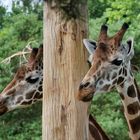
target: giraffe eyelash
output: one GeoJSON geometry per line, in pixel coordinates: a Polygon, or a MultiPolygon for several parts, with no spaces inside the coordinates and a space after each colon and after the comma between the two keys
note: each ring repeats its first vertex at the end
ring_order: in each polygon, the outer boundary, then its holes
{"type": "Polygon", "coordinates": [[[27,79],[26,77],[26,81],[29,83],[33,83],[32,84],[38,81],[39,79],[39,77],[35,78],[32,78],[30,75],[27,79]]]}
{"type": "Polygon", "coordinates": [[[121,65],[123,60],[121,59],[117,59],[119,58],[115,59],[110,63],[115,65],[117,66],[120,66],[121,65]]]}

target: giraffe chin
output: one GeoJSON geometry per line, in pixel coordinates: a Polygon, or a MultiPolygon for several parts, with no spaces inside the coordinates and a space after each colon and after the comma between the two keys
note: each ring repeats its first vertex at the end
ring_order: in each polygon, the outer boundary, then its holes
{"type": "Polygon", "coordinates": [[[89,94],[81,99],[83,102],[88,102],[92,100],[94,94],[93,93],[89,93],[89,94]]]}
{"type": "Polygon", "coordinates": [[[0,106],[0,115],[1,115],[5,114],[8,110],[9,109],[5,106],[4,105],[0,106]]]}

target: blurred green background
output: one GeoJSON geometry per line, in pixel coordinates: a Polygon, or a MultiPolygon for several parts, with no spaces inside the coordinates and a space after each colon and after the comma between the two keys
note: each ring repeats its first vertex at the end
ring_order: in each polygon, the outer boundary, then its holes
{"type": "MultiPolygon", "coordinates": [[[[38,44],[42,42],[43,36],[43,2],[39,0],[35,2],[31,0],[17,0],[12,2],[11,9],[7,11],[7,7],[4,7],[2,3],[0,3],[0,61],[9,56],[17,52],[22,50],[29,42],[35,42],[31,44],[34,47],[38,46],[38,44]]],[[[140,67],[140,23],[140,1],[138,0],[88,0],[89,26],[89,38],[96,40],[99,33],[100,27],[108,18],[109,31],[109,35],[113,35],[121,26],[125,22],[131,22],[130,27],[125,35],[124,40],[130,37],[134,37],[135,56],[132,62],[140,67]]],[[[41,122],[42,104],[38,103],[28,108],[16,110],[8,113],[3,116],[0,116],[0,140],[41,140],[42,131],[41,128],[41,122]]],[[[112,140],[129,140],[128,134],[128,130],[126,122],[122,111],[122,107],[121,100],[117,92],[113,92],[111,93],[101,94],[94,97],[90,110],[91,113],[95,116],[97,120],[101,125],[112,140]]],[[[19,59],[13,58],[10,64],[4,64],[0,63],[0,92],[4,88],[11,79],[19,65],[19,59]]],[[[140,74],[135,72],[135,77],[140,85],[140,74]]]]}

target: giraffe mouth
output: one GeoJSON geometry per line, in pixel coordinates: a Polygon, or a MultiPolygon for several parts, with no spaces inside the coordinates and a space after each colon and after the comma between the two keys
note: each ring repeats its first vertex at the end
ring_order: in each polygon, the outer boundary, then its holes
{"type": "Polygon", "coordinates": [[[5,114],[8,110],[8,108],[6,106],[2,105],[0,105],[0,115],[1,115],[5,114]]]}
{"type": "Polygon", "coordinates": [[[5,114],[8,110],[8,109],[5,105],[5,101],[2,97],[1,95],[0,97],[0,115],[1,115],[5,114]]]}
{"type": "Polygon", "coordinates": [[[83,102],[87,102],[91,101],[93,97],[93,93],[89,93],[89,94],[81,99],[83,102]]]}

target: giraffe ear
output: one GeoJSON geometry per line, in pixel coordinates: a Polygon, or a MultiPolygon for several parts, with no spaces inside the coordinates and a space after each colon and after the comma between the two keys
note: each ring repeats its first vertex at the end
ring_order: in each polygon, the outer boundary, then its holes
{"type": "Polygon", "coordinates": [[[130,38],[126,41],[127,45],[127,56],[131,58],[133,57],[134,53],[133,42],[133,38],[130,38]]]}
{"type": "Polygon", "coordinates": [[[85,46],[91,56],[93,54],[97,46],[96,45],[96,41],[91,40],[87,39],[83,39],[84,46],[85,46]]]}

